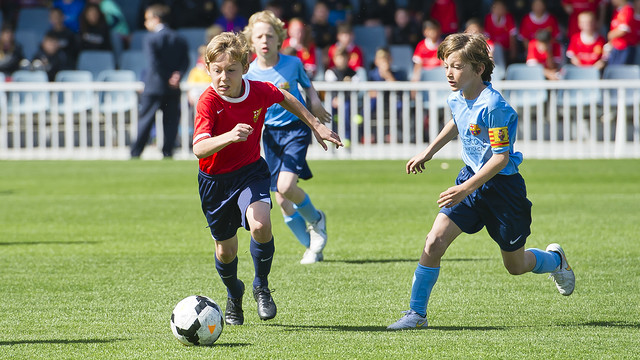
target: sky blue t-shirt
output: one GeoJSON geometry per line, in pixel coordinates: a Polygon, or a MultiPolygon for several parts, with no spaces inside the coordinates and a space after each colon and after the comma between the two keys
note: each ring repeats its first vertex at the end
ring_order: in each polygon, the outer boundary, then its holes
{"type": "Polygon", "coordinates": [[[504,175],[511,175],[518,172],[518,165],[522,163],[523,157],[520,152],[514,152],[513,147],[516,139],[518,119],[517,113],[506,101],[498,91],[494,90],[489,82],[485,82],[486,87],[476,99],[468,100],[464,98],[461,90],[453,93],[446,99],[452,111],[453,119],[456,124],[462,145],[462,159],[466,165],[470,166],[476,174],[494,153],[509,152],[509,163],[498,173],[504,175]]]}
{"type": "MultiPolygon", "coordinates": [[[[250,64],[248,72],[244,76],[246,79],[270,82],[279,88],[286,90],[299,100],[305,106],[305,101],[299,89],[298,84],[305,88],[311,87],[311,82],[307,75],[299,58],[291,56],[280,54],[280,60],[274,67],[267,69],[261,69],[257,64],[257,59],[250,64]]],[[[296,116],[286,110],[277,103],[267,109],[265,120],[265,126],[281,127],[289,124],[295,121],[300,121],[296,116]]]]}

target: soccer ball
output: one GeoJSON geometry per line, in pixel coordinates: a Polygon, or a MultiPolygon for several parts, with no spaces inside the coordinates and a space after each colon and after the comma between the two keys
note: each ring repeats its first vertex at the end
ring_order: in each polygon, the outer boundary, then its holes
{"type": "Polygon", "coordinates": [[[172,314],[170,323],[172,331],[177,340],[187,346],[196,345],[212,345],[219,337],[223,329],[224,324],[222,312],[220,308],[212,299],[205,296],[198,296],[194,295],[181,300],[174,309],[172,314]]]}

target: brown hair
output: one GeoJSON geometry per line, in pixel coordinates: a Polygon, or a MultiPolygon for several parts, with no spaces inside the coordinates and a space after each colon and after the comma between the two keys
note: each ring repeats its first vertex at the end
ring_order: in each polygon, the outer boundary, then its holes
{"type": "Polygon", "coordinates": [[[223,32],[212,39],[207,46],[204,58],[206,66],[209,67],[209,64],[213,62],[222,54],[226,54],[233,60],[240,62],[244,69],[248,64],[249,47],[243,36],[241,34],[237,34],[230,32],[223,32]]]}
{"type": "Polygon", "coordinates": [[[443,61],[449,57],[453,52],[458,52],[462,61],[471,65],[474,71],[479,72],[481,69],[481,65],[484,65],[484,70],[481,75],[482,81],[490,81],[494,67],[494,63],[490,53],[489,47],[484,36],[480,34],[456,33],[447,36],[439,46],[437,52],[437,58],[443,61]]]}

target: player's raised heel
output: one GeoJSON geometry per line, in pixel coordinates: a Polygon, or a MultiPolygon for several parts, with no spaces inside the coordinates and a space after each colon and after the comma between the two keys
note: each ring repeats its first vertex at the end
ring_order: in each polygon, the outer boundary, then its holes
{"type": "Polygon", "coordinates": [[[417,329],[426,329],[428,325],[426,316],[422,316],[417,313],[413,310],[407,310],[409,311],[404,311],[405,315],[395,323],[388,326],[386,330],[394,330],[417,329]]]}
{"type": "MultiPolygon", "coordinates": [[[[225,313],[225,323],[229,325],[242,325],[244,322],[244,318],[242,306],[242,296],[236,299],[228,297],[227,302],[225,313]]],[[[242,295],[244,295],[244,291],[245,287],[241,280],[240,282],[242,285],[242,295]]]]}
{"type": "Polygon", "coordinates": [[[553,279],[559,292],[564,296],[568,296],[572,294],[575,288],[575,277],[574,273],[572,269],[569,265],[567,261],[566,256],[562,248],[559,244],[553,244],[547,245],[546,251],[550,251],[555,252],[559,254],[561,258],[561,263],[559,267],[554,271],[550,275],[553,279]]]}
{"type": "Polygon", "coordinates": [[[323,261],[323,256],[322,252],[318,253],[316,253],[310,250],[311,249],[306,249],[301,260],[300,259],[300,264],[312,264],[318,262],[323,261]]]}
{"type": "Polygon", "coordinates": [[[272,298],[270,290],[266,287],[255,287],[253,291],[255,299],[257,303],[257,309],[259,317],[263,320],[267,320],[271,319],[275,317],[277,312],[277,308],[275,303],[272,298]]]}

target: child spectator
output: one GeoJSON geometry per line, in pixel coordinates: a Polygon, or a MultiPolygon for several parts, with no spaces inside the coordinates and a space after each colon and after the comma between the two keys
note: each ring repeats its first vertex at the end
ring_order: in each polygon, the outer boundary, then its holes
{"type": "Polygon", "coordinates": [[[486,35],[497,45],[501,46],[508,55],[508,61],[511,62],[516,61],[517,53],[517,45],[516,41],[517,31],[513,17],[508,11],[506,4],[504,0],[494,0],[491,8],[491,12],[486,15],[484,27],[486,35]]]}
{"type": "Polygon", "coordinates": [[[326,3],[319,1],[314,5],[311,21],[311,31],[314,43],[326,53],[326,52],[336,39],[337,34],[336,27],[328,22],[329,16],[329,9],[326,3]]]}
{"type": "Polygon", "coordinates": [[[560,44],[551,37],[551,33],[547,30],[539,30],[533,40],[529,42],[526,63],[528,65],[534,65],[539,64],[543,66],[545,78],[552,80],[558,80],[559,78],[558,73],[562,59],[561,49],[560,44]]]}
{"type": "Polygon", "coordinates": [[[87,0],[87,4],[92,3],[98,5],[102,13],[104,14],[106,22],[110,30],[119,36],[122,41],[127,43],[130,35],[130,28],[125,16],[119,4],[113,0],[87,0]]]}
{"type": "MultiPolygon", "coordinates": [[[[325,71],[325,75],[324,80],[328,82],[336,82],[340,81],[351,82],[365,81],[368,79],[361,79],[357,73],[349,64],[350,55],[348,50],[343,47],[339,47],[334,50],[332,60],[333,65],[325,71]]],[[[345,92],[344,104],[345,122],[345,144],[349,147],[351,136],[351,123],[350,92],[345,92]]],[[[336,93],[331,94],[332,102],[332,114],[336,123],[342,120],[338,118],[338,110],[340,105],[338,97],[336,93]]]]}
{"type": "Polygon", "coordinates": [[[341,47],[347,51],[348,55],[348,66],[355,71],[359,68],[363,67],[364,62],[363,55],[361,48],[354,43],[354,36],[352,28],[349,24],[340,24],[337,29],[337,42],[330,47],[328,52],[329,60],[328,69],[335,66],[333,59],[336,50],[341,47]]]}
{"type": "Polygon", "coordinates": [[[11,24],[4,24],[0,33],[0,72],[4,73],[6,76],[10,76],[12,73],[20,68],[20,63],[24,58],[24,54],[21,45],[15,41],[15,34],[11,24]]]}
{"type": "Polygon", "coordinates": [[[89,3],[91,4],[87,4],[80,17],[80,30],[79,34],[80,44],[79,43],[80,50],[112,50],[111,44],[110,31],[105,18],[98,5],[89,3]]]}
{"type": "Polygon", "coordinates": [[[453,0],[435,0],[431,8],[430,15],[431,18],[439,23],[441,28],[441,33],[443,37],[450,34],[458,32],[458,26],[459,28],[456,4],[453,0]]]}
{"type": "Polygon", "coordinates": [[[580,29],[579,33],[574,34],[570,40],[566,55],[572,64],[576,66],[593,66],[600,70],[603,69],[606,64],[603,58],[603,50],[605,43],[605,39],[596,31],[596,18],[593,12],[587,11],[581,13],[578,17],[578,25],[580,29]]]}
{"type": "Polygon", "coordinates": [[[441,36],[440,25],[434,20],[426,20],[423,24],[423,30],[424,40],[422,41],[416,46],[412,59],[414,63],[414,69],[412,77],[412,80],[416,81],[420,79],[420,73],[422,69],[429,69],[439,67],[441,63],[437,56],[437,49],[441,41],[441,36]]]}
{"type": "Polygon", "coordinates": [[[562,0],[562,6],[564,10],[569,16],[568,28],[567,33],[567,38],[570,39],[575,34],[580,32],[578,24],[578,17],[580,13],[587,11],[593,12],[597,18],[597,25],[596,29],[599,31],[603,27],[605,22],[604,19],[606,11],[607,0],[562,0]]]}
{"type": "Polygon", "coordinates": [[[627,0],[611,0],[612,4],[615,8],[610,25],[610,30],[607,35],[608,41],[608,46],[610,50],[607,61],[609,65],[620,64],[633,64],[635,56],[635,47],[637,40],[635,37],[637,23],[634,20],[634,8],[629,4],[627,0]]]}
{"type": "Polygon", "coordinates": [[[64,13],[58,8],[52,8],[49,13],[49,21],[51,25],[51,29],[47,33],[47,35],[57,38],[59,49],[66,54],[67,59],[71,62],[74,68],[78,53],[78,48],[77,37],[75,33],[65,26],[64,21],[64,13]]]}
{"type": "Polygon", "coordinates": [[[552,38],[558,40],[560,33],[557,19],[547,11],[545,0],[533,0],[531,4],[531,12],[524,16],[520,24],[520,31],[519,36],[523,43],[525,48],[528,48],[528,43],[535,38],[537,31],[545,29],[550,31],[552,38]]]}
{"type": "Polygon", "coordinates": [[[46,34],[43,38],[39,49],[32,60],[31,63],[33,70],[41,70],[47,72],[49,81],[54,81],[57,73],[62,70],[68,70],[73,69],[73,64],[68,59],[65,52],[61,50],[57,40],[53,35],[46,34]]]}
{"type": "Polygon", "coordinates": [[[394,18],[394,23],[391,27],[389,43],[393,45],[409,45],[413,48],[415,48],[420,40],[419,36],[420,30],[420,24],[414,20],[407,8],[398,8],[395,13],[394,18]]]}
{"type": "Polygon", "coordinates": [[[229,32],[241,32],[247,24],[248,22],[247,18],[238,14],[238,6],[235,0],[223,0],[221,7],[221,16],[216,20],[216,24],[222,27],[223,30],[229,32]]]}
{"type": "Polygon", "coordinates": [[[294,18],[289,21],[289,25],[287,29],[288,38],[283,41],[282,48],[283,50],[290,47],[295,50],[294,56],[297,56],[302,62],[304,68],[309,78],[314,78],[317,69],[316,56],[316,48],[304,23],[300,18],[294,18]]]}

